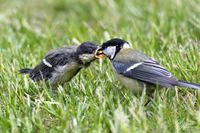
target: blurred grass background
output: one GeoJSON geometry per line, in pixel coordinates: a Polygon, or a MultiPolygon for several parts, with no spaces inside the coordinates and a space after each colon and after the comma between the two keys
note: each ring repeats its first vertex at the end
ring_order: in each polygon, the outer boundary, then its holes
{"type": "Polygon", "coordinates": [[[45,0],[41,1],[37,0],[0,0],[0,109],[0,132],[110,132],[200,132],[200,99],[197,91],[189,90],[182,88],[157,90],[153,102],[147,106],[143,106],[145,102],[146,96],[134,96],[130,90],[124,88],[113,76],[110,65],[107,60],[101,61],[95,61],[90,68],[83,70],[69,83],[66,86],[58,88],[57,92],[33,83],[26,77],[18,74],[19,69],[25,67],[33,67],[40,61],[47,51],[65,45],[79,44],[85,41],[92,41],[98,44],[114,37],[118,37],[123,38],[131,43],[132,47],[141,51],[154,58],[171,71],[177,77],[181,79],[200,83],[200,0],[151,0],[147,1],[135,0],[101,0],[97,1],[85,0],[61,0],[57,1],[51,0],[45,0]]]}

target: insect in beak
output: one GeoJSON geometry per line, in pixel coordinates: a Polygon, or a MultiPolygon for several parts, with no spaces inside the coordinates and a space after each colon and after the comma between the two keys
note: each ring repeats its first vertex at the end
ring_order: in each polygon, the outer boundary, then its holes
{"type": "Polygon", "coordinates": [[[95,53],[95,57],[101,59],[99,58],[103,58],[107,57],[103,52],[101,47],[100,47],[96,49],[95,53]]]}

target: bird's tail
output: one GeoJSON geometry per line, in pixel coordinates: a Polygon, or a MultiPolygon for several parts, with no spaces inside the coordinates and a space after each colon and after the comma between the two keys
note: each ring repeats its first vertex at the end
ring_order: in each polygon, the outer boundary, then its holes
{"type": "Polygon", "coordinates": [[[179,80],[178,82],[178,86],[192,88],[192,89],[196,89],[200,90],[200,84],[192,83],[187,83],[189,82],[179,80]]]}
{"type": "Polygon", "coordinates": [[[32,70],[33,69],[25,68],[18,71],[20,72],[18,73],[23,74],[30,74],[32,70]]]}

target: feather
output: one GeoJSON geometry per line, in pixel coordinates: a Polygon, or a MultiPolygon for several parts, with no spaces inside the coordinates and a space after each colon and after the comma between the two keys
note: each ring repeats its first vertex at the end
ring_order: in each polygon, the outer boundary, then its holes
{"type": "Polygon", "coordinates": [[[157,84],[166,87],[172,87],[178,83],[178,80],[172,76],[172,74],[163,67],[158,64],[155,62],[150,61],[138,62],[132,62],[126,63],[122,61],[118,61],[114,60],[112,62],[114,67],[118,73],[126,77],[139,80],[145,82],[153,84],[157,84]],[[135,69],[130,69],[131,67],[136,66],[136,65],[138,66],[133,68],[135,69]],[[127,71],[128,68],[130,71],[127,71]]]}
{"type": "Polygon", "coordinates": [[[35,81],[44,80],[49,80],[52,76],[53,72],[55,72],[55,69],[60,66],[63,66],[69,62],[70,62],[76,58],[78,57],[74,56],[74,55],[76,51],[76,47],[74,46],[72,47],[67,47],[61,48],[48,52],[45,57],[40,63],[40,64],[35,67],[31,72],[30,75],[31,79],[35,81]]]}

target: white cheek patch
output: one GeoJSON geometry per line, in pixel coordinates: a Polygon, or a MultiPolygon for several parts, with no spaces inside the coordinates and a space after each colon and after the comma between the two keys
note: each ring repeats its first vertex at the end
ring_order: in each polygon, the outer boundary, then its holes
{"type": "Polygon", "coordinates": [[[128,43],[124,43],[123,46],[123,48],[130,48],[130,45],[128,43]]]}
{"type": "Polygon", "coordinates": [[[111,58],[112,59],[113,59],[116,53],[116,47],[114,46],[110,46],[112,47],[109,47],[104,50],[103,49],[104,54],[105,54],[111,58]]]}

